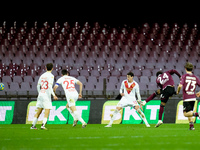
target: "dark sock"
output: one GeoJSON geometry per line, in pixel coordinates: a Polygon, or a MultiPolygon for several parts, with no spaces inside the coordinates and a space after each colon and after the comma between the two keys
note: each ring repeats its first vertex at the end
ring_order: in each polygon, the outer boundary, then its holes
{"type": "Polygon", "coordinates": [[[154,93],[148,97],[145,101],[146,101],[146,103],[155,98],[156,96],[156,94],[154,93]]]}
{"type": "Polygon", "coordinates": [[[192,114],[194,115],[192,116],[198,117],[199,115],[197,112],[192,114]]]}
{"type": "Polygon", "coordinates": [[[189,123],[191,129],[191,127],[194,127],[194,123],[192,122],[189,123]]]}
{"type": "Polygon", "coordinates": [[[162,116],[164,111],[164,106],[161,106],[160,104],[159,116],[159,120],[162,120],[162,116]]]}

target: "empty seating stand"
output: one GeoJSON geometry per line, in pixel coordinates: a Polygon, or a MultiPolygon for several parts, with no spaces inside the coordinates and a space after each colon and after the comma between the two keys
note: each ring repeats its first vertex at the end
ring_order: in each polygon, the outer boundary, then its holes
{"type": "MultiPolygon", "coordinates": [[[[141,87],[141,94],[147,94],[147,90],[153,90],[156,88],[155,81],[155,75],[158,70],[162,70],[177,69],[182,75],[184,72],[184,63],[188,61],[192,62],[195,67],[195,74],[200,75],[199,69],[200,41],[199,31],[197,24],[191,25],[174,23],[170,24],[166,23],[162,24],[155,23],[149,24],[147,23],[136,26],[109,27],[98,22],[79,24],[78,22],[69,24],[68,22],[59,23],[57,22],[51,25],[46,22],[40,25],[36,23],[27,27],[27,24],[8,26],[5,21],[0,30],[0,82],[5,83],[5,91],[0,93],[1,95],[14,94],[26,95],[27,91],[31,94],[37,95],[36,87],[38,78],[45,70],[46,63],[52,62],[54,65],[55,82],[61,75],[61,69],[67,69],[71,75],[79,79],[84,84],[83,95],[94,96],[101,95],[105,97],[103,94],[117,96],[122,80],[126,78],[126,74],[131,70],[134,74],[134,79],[141,87]],[[103,84],[103,78],[106,78],[107,84],[106,90],[103,84]]],[[[58,93],[62,93],[60,88],[58,93]]]]}

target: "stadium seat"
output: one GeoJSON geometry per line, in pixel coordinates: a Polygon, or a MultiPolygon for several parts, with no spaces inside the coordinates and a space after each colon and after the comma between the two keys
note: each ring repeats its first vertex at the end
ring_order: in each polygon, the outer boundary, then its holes
{"type": "Polygon", "coordinates": [[[118,70],[120,69],[113,69],[115,70],[110,70],[111,76],[117,77],[121,76],[121,71],[118,70]]]}
{"type": "Polygon", "coordinates": [[[76,70],[70,70],[69,73],[69,75],[75,77],[76,79],[79,75],[79,72],[76,70]]]}
{"type": "Polygon", "coordinates": [[[86,77],[84,78],[88,78],[89,74],[90,75],[88,71],[89,70],[80,70],[79,73],[80,71],[80,75],[86,77]]]}
{"type": "Polygon", "coordinates": [[[20,85],[23,81],[23,78],[20,76],[14,76],[13,78],[13,82],[18,82],[20,85]]]}
{"type": "Polygon", "coordinates": [[[10,95],[15,95],[15,97],[18,93],[19,89],[20,89],[19,84],[18,82],[11,82],[9,85],[10,88],[7,89],[7,94],[10,95]]]}
{"type": "Polygon", "coordinates": [[[93,91],[95,87],[93,83],[91,82],[86,82],[84,87],[83,90],[83,95],[93,95],[93,91]]]}
{"type": "Polygon", "coordinates": [[[151,70],[146,68],[147,69],[143,69],[141,72],[142,76],[145,76],[150,77],[152,74],[151,70]]]}
{"type": "Polygon", "coordinates": [[[27,82],[31,84],[33,81],[33,80],[32,76],[24,76],[23,79],[24,82],[27,82]]]}
{"type": "Polygon", "coordinates": [[[93,90],[93,94],[96,95],[102,95],[103,93],[103,82],[97,82],[97,84],[96,84],[94,89],[93,90]]]}
{"type": "Polygon", "coordinates": [[[157,84],[156,82],[152,82],[148,83],[147,91],[148,89],[150,96],[152,94],[158,89],[157,84]]]}
{"type": "Polygon", "coordinates": [[[110,76],[108,79],[108,83],[110,83],[117,84],[118,82],[118,78],[120,77],[114,76],[110,76]]]}
{"type": "Polygon", "coordinates": [[[78,76],[77,79],[84,84],[87,82],[86,79],[86,77],[81,75],[82,76],[78,76]]]}
{"type": "Polygon", "coordinates": [[[146,95],[147,93],[147,84],[143,82],[139,82],[138,85],[139,83],[140,93],[142,95],[146,95]]]}
{"type": "Polygon", "coordinates": [[[116,85],[112,83],[107,83],[106,88],[106,94],[107,96],[112,95],[114,95],[114,91],[117,90],[116,87],[116,85]]]}
{"type": "Polygon", "coordinates": [[[156,75],[152,75],[154,76],[150,76],[150,81],[151,83],[155,82],[156,84],[156,77],[157,79],[156,75]]]}
{"type": "Polygon", "coordinates": [[[2,78],[2,82],[5,83],[11,84],[10,83],[12,82],[12,78],[9,76],[3,76],[2,78]]]}
{"type": "Polygon", "coordinates": [[[97,70],[91,70],[90,74],[91,73],[90,75],[95,77],[99,77],[100,76],[100,72],[97,70]]]}
{"type": "Polygon", "coordinates": [[[147,76],[140,76],[140,83],[144,83],[148,84],[149,82],[149,77],[147,76]]]}
{"type": "Polygon", "coordinates": [[[18,94],[21,95],[29,95],[30,88],[31,90],[30,83],[28,82],[22,82],[20,85],[20,87],[18,91],[18,94]]]}
{"type": "MultiPolygon", "coordinates": [[[[164,70],[177,69],[181,74],[185,73],[183,65],[188,61],[192,62],[196,70],[194,72],[198,75],[199,62],[200,42],[198,34],[197,25],[191,26],[185,24],[181,26],[176,23],[172,24],[164,23],[165,24],[155,23],[150,24],[145,23],[136,28],[131,26],[112,27],[105,25],[101,26],[98,22],[91,24],[87,22],[81,24],[78,22],[71,24],[68,22],[61,24],[57,22],[52,23],[46,22],[40,26],[38,22],[33,25],[27,26],[27,24],[20,26],[10,27],[6,26],[1,28],[2,33],[0,36],[1,45],[0,46],[0,81],[3,82],[3,76],[10,76],[11,80],[10,82],[17,82],[22,83],[22,81],[30,83],[35,83],[35,76],[38,76],[45,71],[45,64],[51,61],[54,65],[54,71],[55,77],[59,76],[61,69],[66,69],[71,72],[77,77],[84,76],[83,83],[92,82],[97,83],[97,79],[102,76],[108,79],[112,77],[117,78],[121,81],[121,75],[125,80],[127,72],[132,71],[135,75],[134,77],[138,83],[141,76],[149,77],[150,81],[152,76],[154,77],[158,70],[164,70]],[[17,79],[19,75],[21,79],[17,79]],[[26,78],[27,76],[31,78],[26,78]]],[[[152,85],[146,85],[146,90],[150,90],[150,86],[154,87],[153,82],[152,85]]],[[[32,90],[32,85],[30,91],[37,94],[36,89],[32,90]]],[[[103,91],[98,92],[95,94],[99,94],[103,91]]],[[[120,82],[115,86],[119,86],[120,82]]],[[[113,85],[109,85],[111,88],[113,85]]],[[[92,91],[90,94],[94,94],[92,91]]]]}
{"type": "Polygon", "coordinates": [[[101,70],[100,73],[101,77],[105,77],[106,78],[110,76],[110,72],[107,70],[101,70]]]}

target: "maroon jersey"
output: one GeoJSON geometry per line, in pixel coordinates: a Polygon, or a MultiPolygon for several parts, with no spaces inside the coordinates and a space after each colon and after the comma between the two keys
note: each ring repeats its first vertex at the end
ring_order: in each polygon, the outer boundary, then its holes
{"type": "Polygon", "coordinates": [[[196,99],[195,93],[196,85],[200,86],[200,80],[194,75],[192,73],[190,74],[187,73],[187,74],[182,75],[180,82],[181,85],[184,85],[182,86],[183,94],[183,100],[187,100],[188,101],[196,99]]]}
{"type": "Polygon", "coordinates": [[[179,76],[180,79],[181,76],[177,71],[172,69],[172,70],[167,71],[159,75],[156,80],[157,85],[162,89],[164,89],[168,86],[174,86],[174,81],[171,75],[175,74],[174,73],[178,76],[179,76]]]}

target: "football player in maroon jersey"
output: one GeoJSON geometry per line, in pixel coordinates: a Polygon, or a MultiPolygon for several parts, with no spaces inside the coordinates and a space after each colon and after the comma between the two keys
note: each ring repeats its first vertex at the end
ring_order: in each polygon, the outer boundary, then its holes
{"type": "Polygon", "coordinates": [[[159,71],[156,74],[157,77],[156,80],[157,85],[161,88],[159,89],[154,93],[147,98],[142,105],[144,105],[148,102],[153,99],[158,95],[160,95],[161,101],[159,112],[159,120],[155,127],[159,127],[162,123],[163,124],[162,120],[162,116],[164,111],[164,108],[169,98],[170,97],[175,94],[176,94],[174,83],[174,81],[171,75],[176,74],[180,79],[181,75],[175,70],[173,69],[165,72],[159,71]]]}
{"type": "MultiPolygon", "coordinates": [[[[199,117],[199,113],[195,112],[193,112],[194,105],[196,100],[196,97],[195,92],[196,86],[200,86],[200,80],[192,73],[193,67],[192,63],[188,62],[187,62],[184,67],[185,67],[186,74],[182,75],[179,85],[177,89],[177,95],[180,91],[182,87],[183,93],[183,113],[185,117],[188,117],[188,119],[190,127],[189,129],[192,130],[196,129],[194,127],[193,116],[198,117],[199,117]]],[[[198,96],[199,96],[198,92],[197,95],[198,96]]]]}

